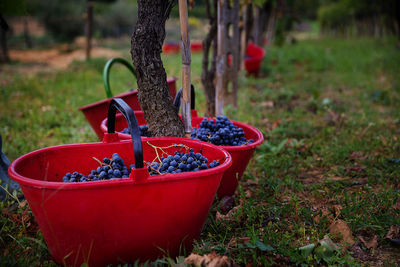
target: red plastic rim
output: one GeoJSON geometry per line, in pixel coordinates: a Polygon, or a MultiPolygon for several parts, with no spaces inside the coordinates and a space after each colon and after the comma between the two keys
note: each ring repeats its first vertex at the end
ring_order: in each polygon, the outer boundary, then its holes
{"type": "MultiPolygon", "coordinates": [[[[85,106],[80,107],[77,109],[81,111],[87,109],[88,109],[101,104],[107,103],[107,106],[111,98],[107,98],[94,103],[89,104],[85,106]]],[[[119,94],[112,97],[113,98],[123,98],[129,95],[133,94],[137,94],[138,90],[132,90],[134,91],[130,91],[119,94]]],[[[169,84],[176,81],[179,78],[173,77],[171,78],[167,78],[167,83],[169,84]]]]}
{"type": "MultiPolygon", "coordinates": [[[[84,144],[72,144],[56,146],[41,149],[31,152],[20,157],[13,161],[8,170],[11,177],[18,182],[25,185],[41,189],[44,188],[62,190],[76,190],[92,188],[113,187],[135,184],[140,185],[144,183],[129,178],[82,183],[74,183],[52,182],[34,179],[23,176],[18,173],[15,168],[26,160],[32,158],[38,154],[45,152],[61,152],[59,150],[77,147],[84,145],[89,146],[108,145],[112,146],[116,143],[86,143],[84,144]]],[[[169,174],[151,176],[146,179],[145,183],[159,183],[187,179],[196,179],[195,173],[197,173],[201,176],[207,176],[212,175],[216,172],[225,170],[231,166],[232,162],[230,154],[226,151],[208,143],[196,140],[176,137],[168,137],[168,141],[172,143],[183,143],[190,146],[190,143],[200,143],[204,146],[214,150],[217,149],[223,152],[225,159],[223,163],[216,167],[210,169],[200,170],[196,172],[188,172],[169,174]]],[[[165,140],[167,137],[154,137],[150,138],[142,138],[142,142],[150,141],[165,140]]],[[[126,142],[133,142],[130,140],[123,140],[119,143],[126,142]]]]}

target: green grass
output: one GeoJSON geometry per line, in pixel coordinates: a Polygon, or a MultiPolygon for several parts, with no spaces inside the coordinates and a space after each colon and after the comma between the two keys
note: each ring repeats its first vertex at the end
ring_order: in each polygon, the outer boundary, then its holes
{"type": "MultiPolygon", "coordinates": [[[[389,266],[399,264],[397,255],[385,237],[390,225],[400,225],[399,210],[395,207],[400,201],[400,165],[392,160],[400,158],[400,75],[400,51],[395,45],[395,40],[351,39],[320,39],[300,41],[295,45],[287,45],[281,48],[268,47],[260,79],[240,76],[239,108],[227,107],[229,117],[255,126],[263,132],[266,140],[253,157],[234,197],[235,205],[242,203],[231,222],[216,221],[216,212],[221,211],[216,201],[212,207],[200,239],[195,243],[194,251],[201,254],[213,251],[231,258],[240,265],[251,264],[255,266],[268,265],[359,265],[372,262],[363,260],[349,250],[339,251],[327,255],[314,248],[311,254],[305,254],[297,248],[320,241],[327,234],[334,241],[340,241],[340,236],[329,233],[330,218],[326,216],[317,222],[314,217],[320,214],[318,207],[325,206],[329,215],[348,223],[356,240],[358,235],[377,235],[379,245],[374,253],[364,248],[365,253],[389,266]],[[334,204],[341,207],[340,215],[334,212],[334,204]]],[[[105,60],[97,59],[89,62],[76,63],[65,71],[28,76],[11,73],[0,73],[1,86],[0,132],[3,136],[5,154],[12,160],[35,149],[61,144],[96,141],[95,135],[77,108],[105,97],[101,76],[105,60]]],[[[16,266],[40,265],[47,266],[54,264],[37,229],[31,232],[16,224],[3,211],[0,245],[1,262],[16,266]]],[[[200,79],[202,55],[192,54],[192,78],[197,89],[196,100],[197,109],[203,114],[205,107],[200,79]]],[[[117,66],[111,77],[112,88],[115,94],[135,86],[128,71],[117,66]]],[[[164,63],[168,76],[181,78],[180,55],[164,55],[164,63]]],[[[26,212],[34,225],[34,219],[29,209],[13,207],[11,202],[2,204],[2,209],[18,215],[26,212]]]]}

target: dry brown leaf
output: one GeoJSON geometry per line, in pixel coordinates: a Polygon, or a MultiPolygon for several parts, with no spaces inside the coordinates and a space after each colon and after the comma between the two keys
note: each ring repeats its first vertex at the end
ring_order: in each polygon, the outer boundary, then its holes
{"type": "Polygon", "coordinates": [[[367,249],[372,249],[370,248],[376,249],[378,245],[378,238],[375,234],[372,238],[368,239],[360,235],[356,237],[360,238],[359,239],[364,245],[367,249]]]}
{"type": "Polygon", "coordinates": [[[226,256],[222,256],[218,255],[214,250],[212,253],[201,256],[193,253],[186,258],[185,258],[184,262],[188,264],[192,264],[196,266],[215,267],[230,267],[237,266],[233,261],[226,256]]]}
{"type": "Polygon", "coordinates": [[[269,128],[269,130],[272,130],[279,126],[281,122],[281,120],[276,120],[276,122],[275,120],[269,128]]]}
{"type": "Polygon", "coordinates": [[[386,238],[392,239],[395,238],[400,238],[400,225],[392,225],[389,230],[386,236],[386,238]]]}
{"type": "Polygon", "coordinates": [[[347,180],[349,178],[337,176],[331,176],[327,178],[330,180],[337,181],[347,180]]]}
{"type": "Polygon", "coordinates": [[[233,221],[235,218],[235,214],[242,206],[242,204],[239,205],[233,208],[225,215],[224,215],[217,211],[216,216],[216,220],[221,222],[223,221],[230,222],[228,221],[233,221]]]}
{"type": "Polygon", "coordinates": [[[361,154],[363,153],[359,151],[357,152],[353,152],[350,156],[349,158],[353,160],[363,160],[367,158],[368,156],[361,154]]]}
{"type": "Polygon", "coordinates": [[[25,199],[24,201],[23,201],[19,203],[19,207],[22,208],[26,206],[27,202],[25,199]]]}
{"type": "Polygon", "coordinates": [[[274,106],[274,102],[272,101],[264,101],[266,102],[262,102],[261,105],[262,107],[269,108],[273,108],[274,106]]]}
{"type": "Polygon", "coordinates": [[[252,195],[252,191],[250,190],[246,190],[245,193],[246,195],[245,196],[246,198],[250,198],[252,195]]]}
{"type": "Polygon", "coordinates": [[[333,205],[333,209],[336,217],[340,216],[342,208],[342,206],[340,205],[333,205]]]}
{"type": "Polygon", "coordinates": [[[258,185],[259,184],[258,179],[254,180],[248,180],[247,179],[246,184],[250,186],[253,185],[258,185]]]}
{"type": "Polygon", "coordinates": [[[329,228],[330,233],[336,235],[341,236],[341,240],[338,242],[345,246],[353,245],[355,241],[354,241],[350,227],[347,224],[347,223],[342,220],[338,219],[340,220],[337,220],[330,225],[329,228]]]}
{"type": "Polygon", "coordinates": [[[320,223],[323,218],[326,217],[327,217],[329,222],[333,221],[334,219],[332,215],[330,215],[330,212],[328,208],[324,206],[320,207],[316,207],[313,209],[318,211],[316,211],[316,215],[313,219],[314,222],[316,223],[320,223]]]}
{"type": "Polygon", "coordinates": [[[184,262],[188,264],[191,264],[197,266],[201,266],[204,259],[204,257],[200,255],[192,253],[189,256],[184,259],[184,262]]]}

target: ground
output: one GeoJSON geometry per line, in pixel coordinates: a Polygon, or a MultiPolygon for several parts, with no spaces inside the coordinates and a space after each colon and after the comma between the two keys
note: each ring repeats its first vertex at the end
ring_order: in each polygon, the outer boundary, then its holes
{"type": "MultiPolygon", "coordinates": [[[[400,266],[399,248],[391,239],[400,237],[395,234],[400,224],[400,108],[400,52],[394,39],[340,39],[314,38],[299,40],[296,44],[266,48],[267,53],[258,79],[240,74],[239,108],[227,107],[226,112],[229,118],[255,126],[263,132],[265,141],[255,153],[233,198],[215,201],[211,209],[200,239],[195,242],[193,253],[225,255],[241,266],[273,265],[278,266],[305,265],[400,266]]],[[[66,143],[94,142],[98,139],[77,108],[105,98],[101,75],[106,59],[94,59],[88,62],[75,61],[63,69],[43,69],[34,73],[17,71],[26,64],[21,60],[1,69],[0,130],[4,140],[3,151],[11,160],[36,149],[66,143]]],[[[8,202],[2,203],[0,251],[0,261],[9,266],[55,266],[26,201],[18,204],[10,197],[8,202]]],[[[196,89],[196,108],[202,116],[205,110],[204,98],[200,81],[201,54],[192,54],[192,76],[196,89]]],[[[117,67],[111,77],[113,90],[118,94],[136,85],[127,70],[117,67]]],[[[178,88],[181,80],[180,55],[162,55],[168,76],[178,77],[178,88]]],[[[107,42],[99,45],[101,49],[110,49],[129,60],[129,43],[107,42]]],[[[37,63],[29,63],[33,69],[37,63]]]]}

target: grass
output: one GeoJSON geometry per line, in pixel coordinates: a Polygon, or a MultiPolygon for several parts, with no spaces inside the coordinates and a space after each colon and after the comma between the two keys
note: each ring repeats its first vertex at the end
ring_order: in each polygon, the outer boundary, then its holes
{"type": "MultiPolygon", "coordinates": [[[[391,225],[400,225],[399,207],[400,199],[400,166],[396,161],[400,156],[400,111],[399,107],[400,93],[400,52],[392,39],[319,39],[300,41],[296,44],[282,47],[268,47],[260,78],[240,77],[239,108],[227,107],[229,117],[255,126],[263,132],[266,140],[253,157],[234,197],[234,206],[238,206],[232,220],[217,220],[217,212],[224,213],[218,201],[213,204],[200,239],[195,242],[194,252],[202,254],[214,251],[221,255],[226,255],[242,266],[249,264],[254,266],[269,265],[374,265],[395,266],[399,264],[398,252],[385,237],[391,225]],[[355,243],[362,250],[355,253],[354,246],[328,254],[321,252],[322,245],[318,242],[327,234],[334,242],[340,242],[343,236],[328,229],[334,220],[342,220],[350,227],[354,240],[377,236],[378,246],[369,250],[363,244],[355,243]],[[308,253],[297,249],[314,243],[316,248],[308,253]]],[[[27,76],[10,73],[0,73],[1,86],[0,132],[3,136],[5,154],[12,160],[35,149],[59,144],[97,141],[94,133],[77,108],[105,97],[101,76],[105,60],[97,59],[89,62],[78,62],[65,71],[27,76]]],[[[29,208],[10,199],[2,204],[0,251],[0,261],[10,266],[54,266],[29,208]],[[21,222],[31,222],[29,227],[24,227],[21,222]]],[[[197,89],[197,108],[202,115],[205,109],[200,80],[201,54],[192,54],[192,78],[197,89]]],[[[111,77],[113,89],[116,94],[134,86],[128,71],[116,68],[111,77]]],[[[167,75],[180,78],[180,55],[163,56],[167,75]]],[[[158,261],[166,263],[172,259],[158,261]]]]}

